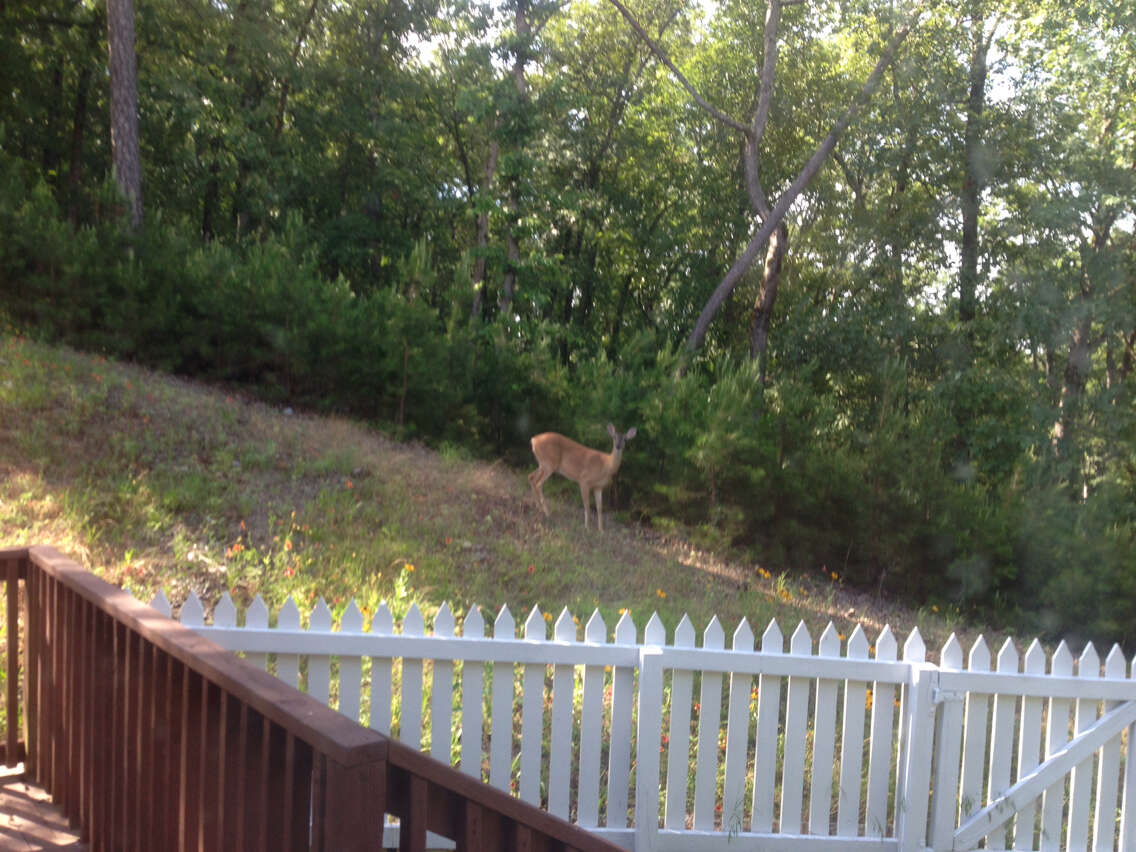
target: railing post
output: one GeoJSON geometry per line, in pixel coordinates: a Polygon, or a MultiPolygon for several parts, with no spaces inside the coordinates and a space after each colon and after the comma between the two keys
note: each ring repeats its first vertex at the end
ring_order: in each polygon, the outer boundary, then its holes
{"type": "Polygon", "coordinates": [[[13,558],[7,562],[6,581],[6,633],[7,655],[6,723],[5,766],[13,767],[20,761],[18,752],[20,719],[18,702],[19,656],[18,588],[19,580],[19,563],[13,558]]]}
{"type": "MultiPolygon", "coordinates": [[[[312,849],[327,852],[380,852],[382,845],[384,818],[387,808],[387,788],[388,760],[385,754],[378,759],[346,767],[329,758],[324,758],[317,772],[318,780],[313,805],[314,811],[312,849]]],[[[411,827],[403,825],[404,831],[411,827]]]]}
{"type": "Polygon", "coordinates": [[[26,623],[24,723],[26,736],[25,743],[25,768],[31,778],[37,778],[40,770],[41,744],[40,708],[41,704],[41,682],[43,613],[41,595],[43,572],[29,561],[25,582],[26,623]]]}
{"type": "Polygon", "coordinates": [[[937,672],[932,666],[921,663],[913,666],[904,729],[907,742],[900,745],[905,758],[901,767],[896,797],[896,836],[899,852],[915,852],[926,848],[931,771],[933,760],[930,745],[933,739],[936,708],[933,699],[933,690],[937,684],[937,672]]]}
{"type": "Polygon", "coordinates": [[[662,649],[657,647],[642,647],[640,651],[635,815],[635,852],[653,852],[657,845],[659,827],[660,757],[663,693],[662,649]]]}

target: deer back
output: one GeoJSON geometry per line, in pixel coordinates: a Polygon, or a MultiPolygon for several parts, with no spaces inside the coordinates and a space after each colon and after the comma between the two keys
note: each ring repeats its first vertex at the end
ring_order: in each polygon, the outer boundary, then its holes
{"type": "Polygon", "coordinates": [[[531,441],[534,454],[541,466],[550,468],[566,477],[592,489],[605,487],[618,469],[622,453],[605,453],[585,446],[563,435],[549,432],[535,436],[531,441]]]}

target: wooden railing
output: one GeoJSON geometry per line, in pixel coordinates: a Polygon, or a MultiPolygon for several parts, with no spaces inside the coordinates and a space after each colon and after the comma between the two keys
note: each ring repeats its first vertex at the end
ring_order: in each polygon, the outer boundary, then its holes
{"type": "Polygon", "coordinates": [[[400,850],[424,850],[427,831],[455,840],[458,850],[616,850],[615,846],[344,717],[144,605],[48,547],[0,549],[0,578],[6,579],[7,666],[6,721],[1,760],[10,767],[23,759],[28,775],[47,790],[93,850],[325,850],[331,852],[380,849],[386,813],[400,818],[400,850]]]}

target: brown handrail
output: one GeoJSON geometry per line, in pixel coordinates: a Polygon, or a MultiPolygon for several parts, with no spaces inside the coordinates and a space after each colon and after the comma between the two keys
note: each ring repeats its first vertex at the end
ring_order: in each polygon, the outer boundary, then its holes
{"type": "Polygon", "coordinates": [[[334,852],[381,849],[385,813],[400,817],[400,850],[423,850],[428,830],[456,841],[458,850],[617,850],[616,846],[358,724],[155,611],[88,572],[50,547],[0,549],[0,575],[6,582],[8,688],[5,697],[8,724],[1,759],[10,766],[23,759],[27,773],[47,790],[93,850],[323,850],[334,852]],[[19,625],[18,591],[23,583],[23,625],[19,625]],[[18,675],[21,649],[23,658],[22,708],[18,675]],[[16,722],[22,709],[23,736],[16,722]]]}

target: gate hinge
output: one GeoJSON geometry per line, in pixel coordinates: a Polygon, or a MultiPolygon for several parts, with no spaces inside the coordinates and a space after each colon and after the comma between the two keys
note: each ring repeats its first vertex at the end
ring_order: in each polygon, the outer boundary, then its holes
{"type": "Polygon", "coordinates": [[[940,689],[939,687],[932,688],[932,702],[935,704],[950,702],[960,702],[964,700],[966,696],[966,691],[940,689]]]}

